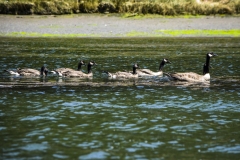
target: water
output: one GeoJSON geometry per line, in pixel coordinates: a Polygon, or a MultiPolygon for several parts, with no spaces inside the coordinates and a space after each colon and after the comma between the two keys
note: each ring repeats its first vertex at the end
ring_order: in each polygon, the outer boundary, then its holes
{"type": "Polygon", "coordinates": [[[67,38],[63,39],[53,38],[44,39],[38,38],[1,38],[0,43],[1,50],[0,61],[1,70],[0,85],[0,144],[1,148],[0,159],[239,159],[240,153],[240,77],[239,73],[240,47],[240,38],[120,38],[88,38],[67,38]],[[131,64],[135,62],[139,63],[141,67],[156,70],[162,58],[167,58],[173,63],[165,65],[164,72],[177,72],[190,71],[201,73],[202,66],[205,61],[205,54],[210,51],[214,51],[219,56],[211,59],[211,84],[192,84],[169,82],[161,79],[117,81],[109,80],[101,74],[103,70],[115,71],[122,70],[131,70],[131,64]],[[94,79],[59,79],[54,76],[50,76],[46,78],[34,78],[10,77],[2,70],[11,68],[26,67],[39,69],[44,64],[50,69],[65,67],[76,68],[80,59],[87,61],[94,60],[98,65],[93,68],[94,79]]]}

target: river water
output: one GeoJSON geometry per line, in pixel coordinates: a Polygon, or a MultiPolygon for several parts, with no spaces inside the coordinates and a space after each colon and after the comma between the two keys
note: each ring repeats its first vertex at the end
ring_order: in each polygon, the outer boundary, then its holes
{"type": "MultiPolygon", "coordinates": [[[[1,68],[0,85],[0,159],[239,159],[240,151],[240,38],[61,38],[2,38],[0,40],[0,64],[1,68]],[[173,63],[165,65],[164,72],[180,72],[191,71],[201,74],[206,53],[212,51],[219,55],[211,59],[211,82],[207,84],[194,84],[174,82],[169,82],[164,78],[129,80],[110,80],[101,73],[105,70],[115,72],[121,70],[130,70],[133,63],[138,62],[141,68],[147,68],[157,71],[159,64],[163,58],[167,58],[173,63]],[[42,65],[47,66],[49,70],[61,67],[77,68],[78,60],[88,61],[93,60],[99,65],[93,67],[94,79],[59,78],[53,75],[35,78],[13,77],[4,72],[3,69],[30,68],[40,69],[42,65]]],[[[83,72],[87,68],[83,66],[83,72]]]]}

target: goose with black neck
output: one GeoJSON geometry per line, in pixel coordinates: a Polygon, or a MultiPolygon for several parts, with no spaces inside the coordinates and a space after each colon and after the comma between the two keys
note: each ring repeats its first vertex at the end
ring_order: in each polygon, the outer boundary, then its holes
{"type": "Polygon", "coordinates": [[[199,75],[199,74],[193,72],[177,73],[166,73],[166,74],[170,79],[171,80],[175,80],[191,82],[205,82],[210,81],[210,75],[209,71],[210,65],[210,58],[215,57],[213,56],[217,56],[218,55],[212,52],[206,54],[206,62],[203,67],[203,75],[199,75]]]}

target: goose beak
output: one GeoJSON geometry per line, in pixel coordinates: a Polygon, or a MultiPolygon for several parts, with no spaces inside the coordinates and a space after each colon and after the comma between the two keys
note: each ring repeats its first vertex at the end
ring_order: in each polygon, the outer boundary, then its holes
{"type": "Polygon", "coordinates": [[[217,54],[213,53],[213,56],[219,56],[217,54]]]}
{"type": "Polygon", "coordinates": [[[171,64],[171,62],[170,61],[166,62],[171,64]]]}

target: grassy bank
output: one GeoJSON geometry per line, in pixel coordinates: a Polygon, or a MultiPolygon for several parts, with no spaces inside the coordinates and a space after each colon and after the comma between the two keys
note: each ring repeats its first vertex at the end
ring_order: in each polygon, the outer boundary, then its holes
{"type": "Polygon", "coordinates": [[[128,13],[133,16],[140,14],[148,14],[171,15],[171,16],[178,15],[206,15],[225,14],[229,15],[236,14],[240,14],[240,0],[210,0],[202,2],[201,0],[84,0],[86,1],[80,0],[0,0],[0,14],[5,14],[26,15],[30,14],[49,15],[53,14],[58,15],[62,14],[83,13],[128,13]]]}

